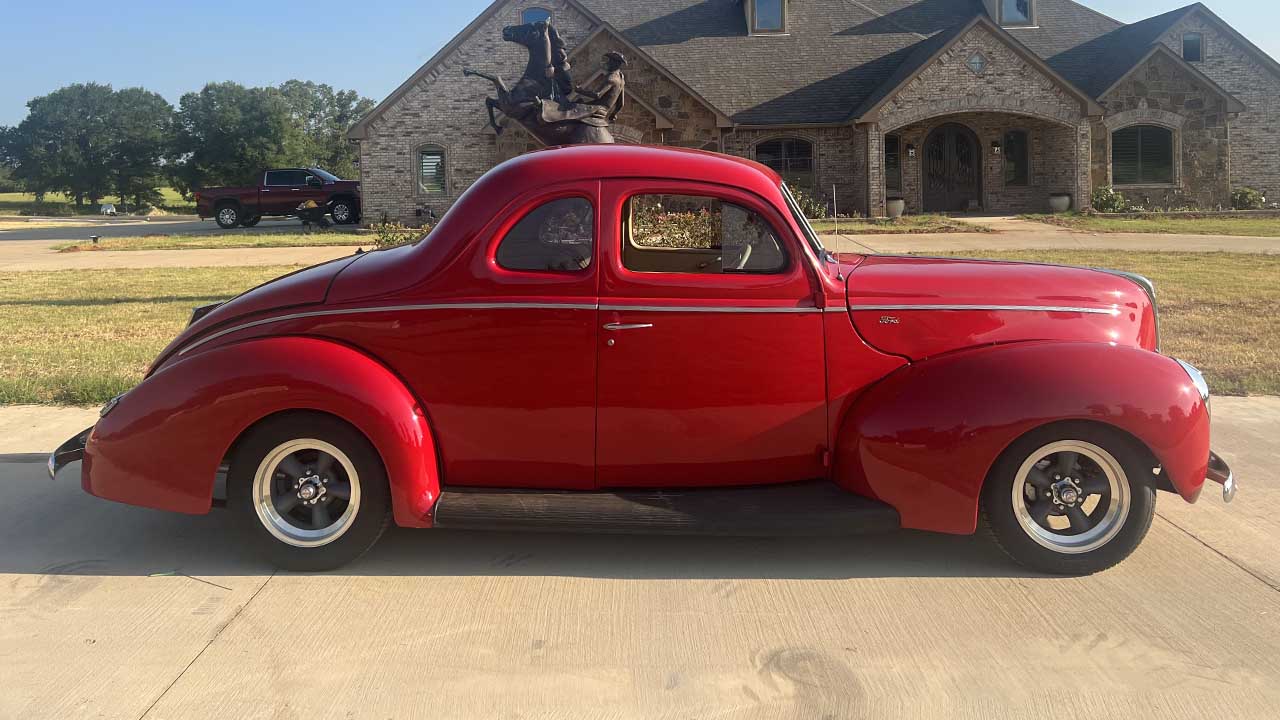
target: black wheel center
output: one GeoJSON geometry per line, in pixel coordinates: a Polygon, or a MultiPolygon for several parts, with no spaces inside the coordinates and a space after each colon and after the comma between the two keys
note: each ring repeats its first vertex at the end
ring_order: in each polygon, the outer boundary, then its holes
{"type": "Polygon", "coordinates": [[[1054,502],[1059,505],[1066,507],[1073,507],[1079,503],[1084,499],[1084,495],[1078,482],[1074,478],[1066,477],[1052,485],[1051,490],[1054,502]]]}

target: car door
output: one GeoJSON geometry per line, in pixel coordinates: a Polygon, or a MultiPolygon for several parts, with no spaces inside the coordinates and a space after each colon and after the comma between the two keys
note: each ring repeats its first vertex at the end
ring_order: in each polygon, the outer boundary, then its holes
{"type": "Polygon", "coordinates": [[[826,409],[822,310],[815,306],[815,286],[796,239],[773,207],[750,193],[716,185],[662,181],[610,181],[602,193],[602,257],[597,416],[597,482],[599,487],[683,487],[748,485],[800,481],[824,476],[826,409]]]}
{"type": "Polygon", "coordinates": [[[305,181],[306,172],[297,170],[272,170],[265,173],[263,185],[260,196],[261,210],[263,214],[282,215],[292,214],[301,202],[301,194],[305,181]]]}
{"type": "Polygon", "coordinates": [[[309,171],[302,171],[302,183],[298,191],[298,204],[310,200],[315,202],[318,206],[323,207],[327,206],[330,189],[323,178],[309,171]]]}

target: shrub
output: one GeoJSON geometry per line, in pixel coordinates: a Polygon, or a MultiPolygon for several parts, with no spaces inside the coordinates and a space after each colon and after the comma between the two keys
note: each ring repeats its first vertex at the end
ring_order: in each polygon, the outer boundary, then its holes
{"type": "Polygon", "coordinates": [[[1096,188],[1092,193],[1092,206],[1095,211],[1102,213],[1122,213],[1134,211],[1136,207],[1127,200],[1123,194],[1108,186],[1096,188]]]}
{"type": "Polygon", "coordinates": [[[633,236],[638,244],[645,246],[708,249],[721,247],[722,234],[722,215],[705,207],[683,210],[670,210],[655,202],[635,201],[633,205],[633,236]]]}
{"type": "Polygon", "coordinates": [[[807,218],[814,219],[823,219],[828,217],[828,205],[824,199],[811,193],[809,190],[799,187],[792,187],[790,189],[792,194],[795,198],[802,212],[807,218]]]}
{"type": "Polygon", "coordinates": [[[1263,208],[1266,204],[1266,198],[1262,193],[1252,188],[1246,187],[1241,187],[1232,191],[1231,195],[1232,207],[1236,210],[1258,210],[1263,208]]]}
{"type": "Polygon", "coordinates": [[[430,227],[416,228],[393,222],[383,222],[370,226],[375,235],[375,244],[377,248],[382,249],[414,244],[429,233],[430,227]]]}

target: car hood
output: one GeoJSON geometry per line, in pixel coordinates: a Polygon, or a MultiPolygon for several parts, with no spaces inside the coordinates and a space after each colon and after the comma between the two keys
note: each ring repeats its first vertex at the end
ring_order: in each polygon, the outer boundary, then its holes
{"type": "Polygon", "coordinates": [[[847,275],[847,295],[852,321],[866,341],[882,351],[916,359],[981,345],[1038,340],[1106,342],[1155,350],[1158,343],[1153,288],[1149,294],[1141,278],[1111,271],[1032,263],[888,256],[869,256],[847,275]]]}
{"type": "Polygon", "coordinates": [[[237,322],[249,321],[286,310],[323,304],[335,278],[345,269],[360,259],[362,255],[353,255],[300,270],[280,277],[258,286],[209,310],[192,322],[163,352],[153,367],[153,371],[162,365],[184,346],[205,336],[226,328],[237,322]]]}

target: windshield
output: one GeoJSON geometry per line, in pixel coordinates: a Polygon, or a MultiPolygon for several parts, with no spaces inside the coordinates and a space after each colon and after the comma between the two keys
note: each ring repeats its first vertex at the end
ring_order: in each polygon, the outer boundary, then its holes
{"type": "Polygon", "coordinates": [[[803,232],[807,241],[810,245],[817,257],[825,261],[831,261],[832,257],[820,240],[802,211],[788,187],[783,183],[781,187],[791,213],[803,232]]]}
{"type": "Polygon", "coordinates": [[[336,182],[341,180],[341,179],[330,173],[322,169],[316,168],[310,168],[310,172],[328,182],[336,182]]]}

